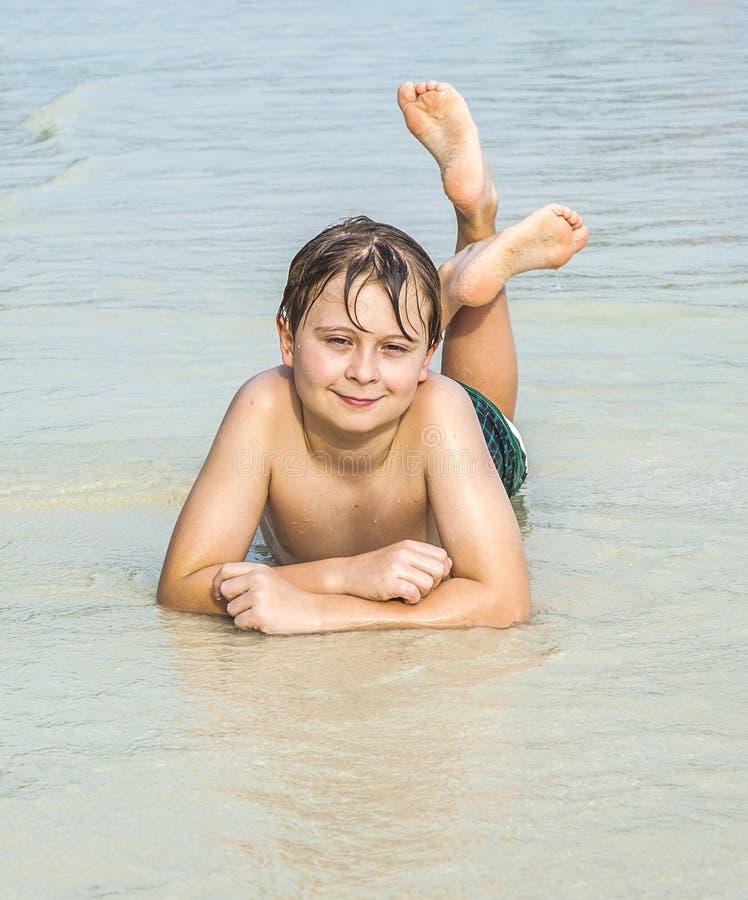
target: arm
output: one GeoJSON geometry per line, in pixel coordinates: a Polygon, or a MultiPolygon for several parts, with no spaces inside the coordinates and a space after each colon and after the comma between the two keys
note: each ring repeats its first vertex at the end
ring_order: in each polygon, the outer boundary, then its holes
{"type": "MultiPolygon", "coordinates": [[[[459,589],[460,598],[454,597],[455,616],[461,609],[467,620],[466,624],[506,627],[528,620],[531,609],[529,581],[520,531],[511,503],[490,459],[472,404],[461,387],[449,381],[438,386],[447,396],[439,399],[437,409],[432,410],[433,419],[439,423],[442,440],[432,451],[434,455],[427,469],[429,496],[442,543],[453,561],[454,578],[448,589],[450,600],[459,589]],[[443,414],[439,422],[438,410],[450,410],[448,419],[443,414]]],[[[446,598],[446,584],[439,591],[439,604],[446,598]]]]}
{"type": "Polygon", "coordinates": [[[427,467],[429,497],[443,544],[453,563],[453,578],[444,581],[415,606],[399,602],[376,602],[347,594],[312,591],[290,583],[268,567],[256,567],[251,584],[226,581],[219,588],[238,627],[277,633],[289,633],[418,627],[445,628],[478,626],[507,627],[530,617],[530,594],[521,538],[512,507],[487,455],[484,440],[468,397],[460,387],[445,381],[439,388],[439,393],[448,392],[448,397],[436,396],[438,408],[431,410],[431,423],[439,424],[441,442],[430,450],[434,454],[427,467]],[[449,424],[445,423],[438,409],[449,410],[449,424]]]}
{"type": "Polygon", "coordinates": [[[405,540],[375,550],[349,557],[334,558],[276,567],[275,571],[292,584],[312,594],[326,594],[349,595],[375,601],[398,599],[411,603],[417,603],[434,589],[450,572],[451,562],[444,549],[425,542],[405,540]]]}
{"type": "Polygon", "coordinates": [[[487,598],[483,586],[468,578],[447,579],[418,604],[410,604],[400,601],[380,602],[349,595],[312,593],[295,586],[277,574],[277,570],[258,564],[247,564],[235,578],[230,578],[230,566],[226,566],[228,578],[224,580],[216,579],[216,597],[222,597],[237,627],[272,634],[294,634],[357,630],[377,630],[399,628],[453,628],[477,626],[507,627],[526,617],[509,618],[496,614],[492,600],[487,598]]]}
{"type": "Polygon", "coordinates": [[[243,386],[234,398],[224,418],[205,462],[177,520],[163,566],[157,594],[158,603],[167,607],[189,611],[226,615],[226,605],[212,592],[212,583],[224,560],[244,560],[267,499],[269,477],[259,462],[263,446],[267,446],[268,435],[272,420],[272,400],[267,385],[273,373],[264,373],[243,386]],[[254,451],[255,465],[238,465],[249,448],[254,451]]]}

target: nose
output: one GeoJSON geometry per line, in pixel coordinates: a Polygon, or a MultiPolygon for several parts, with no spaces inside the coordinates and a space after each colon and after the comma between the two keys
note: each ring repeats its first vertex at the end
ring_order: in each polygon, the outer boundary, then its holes
{"type": "Polygon", "coordinates": [[[349,362],[346,373],[347,378],[362,384],[376,382],[379,378],[377,354],[375,349],[362,346],[358,346],[352,353],[349,358],[349,362]]]}

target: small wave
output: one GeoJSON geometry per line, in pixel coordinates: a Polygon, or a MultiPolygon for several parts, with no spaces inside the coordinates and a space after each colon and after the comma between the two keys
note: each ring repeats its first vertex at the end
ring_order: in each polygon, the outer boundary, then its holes
{"type": "Polygon", "coordinates": [[[51,177],[43,186],[50,187],[71,182],[77,182],[82,180],[87,177],[95,162],[95,157],[89,157],[88,156],[73,160],[60,171],[51,177]]]}
{"type": "Polygon", "coordinates": [[[89,178],[94,167],[100,163],[103,157],[99,156],[87,156],[72,160],[59,171],[39,183],[29,187],[23,187],[6,194],[0,194],[0,223],[5,219],[11,220],[18,215],[17,206],[33,196],[36,192],[79,183],[89,178]]]}
{"type": "Polygon", "coordinates": [[[155,485],[143,488],[130,485],[116,485],[96,482],[88,484],[70,485],[53,491],[40,484],[27,484],[14,489],[10,487],[0,491],[0,510],[7,512],[20,512],[34,510],[74,509],[104,509],[146,506],[158,506],[178,508],[184,501],[188,489],[155,485]]]}
{"type": "Polygon", "coordinates": [[[80,113],[90,106],[93,98],[100,90],[100,83],[92,82],[86,82],[60,95],[50,102],[33,111],[23,125],[33,133],[37,142],[45,141],[52,138],[68,124],[76,119],[80,113]]]}

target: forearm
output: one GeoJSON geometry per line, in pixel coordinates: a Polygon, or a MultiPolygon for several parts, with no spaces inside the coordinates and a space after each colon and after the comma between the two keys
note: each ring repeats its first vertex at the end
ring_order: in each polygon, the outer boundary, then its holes
{"type": "Polygon", "coordinates": [[[212,586],[213,578],[222,566],[212,565],[196,571],[186,576],[176,577],[162,573],[157,592],[157,602],[163,607],[184,611],[227,616],[225,601],[216,599],[213,593],[212,586]]]}
{"type": "Polygon", "coordinates": [[[529,591],[520,591],[520,596],[503,596],[501,589],[466,578],[452,578],[444,581],[418,604],[409,604],[399,601],[378,602],[345,595],[319,594],[316,599],[320,615],[320,631],[376,630],[406,628],[424,628],[443,629],[481,626],[486,627],[503,628],[528,620],[530,613],[529,591]]]}
{"type": "MultiPolygon", "coordinates": [[[[203,568],[185,576],[179,577],[162,573],[157,592],[157,602],[164,607],[185,611],[218,615],[227,615],[225,601],[215,599],[213,588],[213,579],[222,566],[214,565],[203,568]]],[[[344,575],[347,560],[343,558],[333,558],[304,563],[273,567],[274,571],[280,575],[288,582],[313,595],[340,593],[347,588],[344,575]]]]}
{"type": "Polygon", "coordinates": [[[296,564],[273,566],[274,571],[280,575],[288,582],[303,590],[313,594],[343,594],[346,589],[346,573],[350,563],[349,558],[331,558],[296,564]]]}
{"type": "Polygon", "coordinates": [[[422,541],[402,540],[392,544],[351,556],[324,559],[298,564],[274,567],[274,571],[289,583],[302,590],[317,595],[321,594],[348,595],[374,601],[397,599],[416,604],[448,575],[452,564],[444,549],[422,541]]]}

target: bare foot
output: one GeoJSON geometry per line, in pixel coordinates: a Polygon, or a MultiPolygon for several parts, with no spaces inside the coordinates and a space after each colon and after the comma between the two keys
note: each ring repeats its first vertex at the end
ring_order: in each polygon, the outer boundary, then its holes
{"type": "Polygon", "coordinates": [[[482,306],[494,299],[511,276],[534,269],[560,268],[585,246],[590,235],[580,215],[571,209],[557,204],[551,204],[497,234],[469,246],[443,264],[440,270],[444,300],[444,318],[448,323],[460,306],[482,306]]]}
{"type": "Polygon", "coordinates": [[[478,131],[465,101],[451,85],[442,82],[430,81],[414,83],[410,82],[400,85],[397,96],[408,129],[430,152],[439,165],[445,193],[454,206],[460,222],[469,232],[468,239],[473,241],[494,233],[493,222],[497,211],[498,197],[491,170],[482,151],[478,131]]]}

